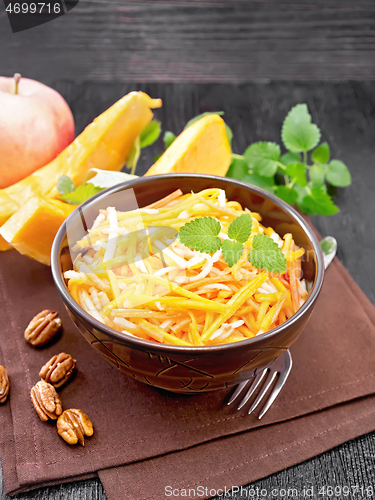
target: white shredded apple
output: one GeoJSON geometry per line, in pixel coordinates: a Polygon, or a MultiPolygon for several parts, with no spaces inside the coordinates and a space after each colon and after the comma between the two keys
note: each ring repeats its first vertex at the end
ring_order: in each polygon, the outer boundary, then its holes
{"type": "Polygon", "coordinates": [[[182,211],[177,217],[177,219],[182,219],[189,218],[189,212],[186,210],[182,211]]]}
{"type": "Polygon", "coordinates": [[[92,227],[90,231],[92,231],[96,229],[101,223],[102,222],[106,220],[106,218],[104,214],[100,213],[95,220],[92,227]]]}
{"type": "Polygon", "coordinates": [[[221,338],[219,339],[223,340],[229,336],[233,331],[235,329],[244,324],[244,320],[239,320],[230,324],[226,323],[223,323],[220,328],[213,333],[210,338],[210,340],[212,340],[216,338],[221,338]]]}
{"type": "Polygon", "coordinates": [[[157,209],[151,209],[141,208],[140,211],[141,212],[152,215],[153,214],[159,214],[159,210],[157,209]]]}
{"type": "Polygon", "coordinates": [[[224,190],[220,189],[219,188],[218,202],[219,206],[224,207],[226,206],[226,194],[224,190]]]}
{"type": "Polygon", "coordinates": [[[81,278],[81,273],[77,272],[73,270],[69,270],[64,272],[64,278],[67,279],[76,279],[81,278]]]}
{"type": "Polygon", "coordinates": [[[134,261],[135,266],[142,272],[146,274],[148,274],[148,272],[143,260],[142,256],[138,254],[138,255],[135,256],[134,261]]]}

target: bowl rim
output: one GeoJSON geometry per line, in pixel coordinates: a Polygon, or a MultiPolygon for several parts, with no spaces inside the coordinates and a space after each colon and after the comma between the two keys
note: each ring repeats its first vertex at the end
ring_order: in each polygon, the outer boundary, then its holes
{"type": "Polygon", "coordinates": [[[86,322],[91,323],[96,330],[101,331],[116,341],[126,344],[130,347],[137,347],[143,350],[158,350],[166,355],[177,354],[185,354],[206,355],[210,353],[217,353],[245,348],[249,346],[256,348],[256,344],[275,337],[298,321],[301,317],[308,313],[317,299],[323,285],[324,273],[324,258],[320,245],[313,231],[303,218],[295,209],[272,193],[251,184],[230,178],[205,174],[177,173],[152,176],[144,176],[121,183],[101,191],[78,206],[68,217],[60,227],[54,239],[51,252],[51,269],[54,282],[63,300],[77,316],[83,318],[86,322]],[[189,347],[158,343],[131,336],[127,336],[115,330],[100,322],[83,310],[68,292],[60,272],[59,265],[60,246],[66,235],[66,228],[79,213],[79,209],[86,207],[103,197],[133,186],[154,181],[160,182],[164,179],[172,179],[201,178],[214,181],[225,182],[245,189],[270,199],[291,215],[297,221],[312,243],[317,263],[317,269],[314,286],[307,300],[297,312],[283,324],[258,336],[236,342],[211,346],[195,346],[189,347]]]}

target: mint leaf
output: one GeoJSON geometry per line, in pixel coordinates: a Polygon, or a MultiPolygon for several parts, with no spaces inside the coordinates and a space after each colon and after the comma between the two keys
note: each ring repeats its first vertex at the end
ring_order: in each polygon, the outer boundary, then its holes
{"type": "Polygon", "coordinates": [[[298,195],[297,203],[301,203],[303,199],[309,192],[308,188],[299,186],[297,183],[295,186],[294,184],[294,189],[297,191],[298,195]]]}
{"type": "Polygon", "coordinates": [[[130,170],[131,170],[131,175],[134,175],[138,161],[139,160],[141,147],[140,146],[140,136],[138,136],[135,140],[132,149],[126,162],[126,168],[130,170]]]}
{"type": "Polygon", "coordinates": [[[311,210],[307,207],[304,206],[303,201],[305,197],[309,195],[310,191],[308,188],[299,186],[298,184],[294,184],[294,189],[298,194],[297,202],[296,202],[299,209],[302,213],[308,214],[312,214],[311,210]]]}
{"type": "Polygon", "coordinates": [[[332,215],[339,212],[338,207],[334,203],[331,197],[320,187],[313,187],[310,194],[304,197],[302,202],[303,206],[310,214],[327,215],[332,215]]]}
{"type": "Polygon", "coordinates": [[[329,163],[326,178],[329,183],[334,186],[339,187],[345,187],[351,184],[351,175],[349,170],[344,163],[338,160],[333,160],[329,163]]]}
{"type": "Polygon", "coordinates": [[[73,191],[62,196],[61,197],[62,200],[70,204],[79,204],[86,200],[92,196],[102,191],[104,188],[95,187],[93,184],[89,183],[88,184],[79,186],[73,191]]]}
{"type": "Polygon", "coordinates": [[[164,134],[163,140],[165,149],[166,149],[173,143],[176,138],[176,135],[170,131],[166,131],[164,134]]]}
{"type": "Polygon", "coordinates": [[[229,126],[226,123],[225,125],[225,129],[227,138],[230,146],[232,146],[232,143],[233,133],[229,126]]]}
{"type": "Polygon", "coordinates": [[[263,177],[257,174],[253,173],[248,173],[241,179],[243,182],[247,182],[254,185],[266,190],[267,191],[271,193],[275,192],[274,191],[274,187],[275,185],[273,177],[263,177]]]}
{"type": "Polygon", "coordinates": [[[316,125],[311,123],[311,115],[310,115],[306,104],[298,104],[291,109],[284,121],[282,128],[282,141],[287,149],[292,152],[306,152],[314,148],[319,143],[320,137],[320,133],[319,129],[316,125]]]}
{"type": "Polygon", "coordinates": [[[287,186],[281,185],[276,188],[275,193],[276,195],[287,203],[291,205],[295,204],[298,198],[298,192],[293,188],[287,186]]]}
{"type": "Polygon", "coordinates": [[[231,267],[238,262],[241,257],[243,253],[243,243],[239,242],[233,242],[229,240],[224,240],[222,244],[222,250],[224,259],[230,268],[231,267]]]}
{"type": "Polygon", "coordinates": [[[73,191],[74,189],[74,184],[70,177],[66,175],[63,175],[59,177],[57,184],[57,189],[59,194],[64,195],[69,193],[73,191]]]}
{"type": "Polygon", "coordinates": [[[161,132],[161,123],[157,120],[152,120],[151,122],[147,124],[140,134],[140,148],[142,149],[153,144],[159,137],[161,132]]]}
{"type": "Polygon", "coordinates": [[[253,266],[259,269],[264,269],[270,272],[279,273],[283,272],[287,270],[286,261],[285,257],[278,245],[268,236],[264,234],[256,234],[253,239],[253,248],[249,254],[248,258],[253,266]]]}
{"type": "Polygon", "coordinates": [[[307,185],[306,170],[306,164],[304,163],[297,163],[293,164],[289,164],[286,168],[286,169],[285,173],[291,177],[291,180],[304,187],[307,185]]]}
{"type": "Polygon", "coordinates": [[[249,168],[243,156],[239,155],[232,155],[232,160],[226,176],[232,178],[237,179],[262,188],[266,190],[271,193],[275,192],[274,191],[274,179],[271,177],[263,177],[257,174],[253,173],[249,173],[249,168]]]}
{"type": "Polygon", "coordinates": [[[236,157],[240,155],[233,156],[232,154],[232,158],[230,166],[227,172],[226,177],[234,178],[235,179],[239,180],[243,180],[244,176],[248,173],[248,167],[243,157],[236,157]]]}
{"type": "Polygon", "coordinates": [[[319,146],[311,153],[311,157],[314,163],[327,164],[330,158],[330,150],[329,146],[326,142],[324,143],[323,143],[319,146]]]}
{"type": "Polygon", "coordinates": [[[326,165],[320,164],[318,165],[313,165],[309,170],[309,175],[310,179],[314,186],[321,186],[324,184],[326,172],[326,165]]]}
{"type": "Polygon", "coordinates": [[[218,235],[222,229],[219,221],[211,217],[200,217],[182,226],[179,231],[179,236],[181,243],[193,250],[205,253],[213,253],[221,248],[221,241],[218,235]]]}
{"type": "Polygon", "coordinates": [[[301,155],[298,153],[289,152],[283,155],[282,155],[279,161],[284,165],[286,166],[293,163],[300,163],[301,161],[301,155]]]}
{"type": "Polygon", "coordinates": [[[191,126],[194,123],[200,119],[206,116],[211,115],[217,115],[221,116],[225,114],[224,113],[223,111],[216,111],[218,112],[212,111],[214,112],[205,112],[195,117],[188,121],[184,128],[184,130],[191,126]]]}
{"type": "Polygon", "coordinates": [[[237,241],[237,242],[244,243],[249,239],[252,229],[252,219],[250,214],[242,214],[242,215],[234,219],[231,223],[228,228],[228,237],[237,241]]]}
{"type": "Polygon", "coordinates": [[[276,143],[270,142],[258,142],[252,144],[245,150],[244,155],[246,161],[250,169],[256,173],[264,177],[271,177],[277,172],[277,162],[280,156],[280,147],[276,143]]]}

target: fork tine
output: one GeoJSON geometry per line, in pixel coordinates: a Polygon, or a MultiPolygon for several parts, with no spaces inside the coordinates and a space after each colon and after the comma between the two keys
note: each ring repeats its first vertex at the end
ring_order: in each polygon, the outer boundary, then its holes
{"type": "Polygon", "coordinates": [[[257,374],[254,378],[241,382],[234,391],[227,405],[232,404],[248,385],[248,389],[237,408],[238,411],[246,404],[253,395],[263,380],[263,384],[260,391],[248,412],[249,415],[254,411],[267,393],[277,376],[279,377],[271,392],[262,407],[262,409],[258,417],[259,420],[268,410],[280,392],[286,381],[290,373],[292,366],[292,358],[289,350],[287,349],[281,356],[277,358],[266,368],[257,374]]]}
{"type": "Polygon", "coordinates": [[[292,359],[289,351],[286,351],[285,355],[282,356],[287,356],[284,367],[284,370],[279,371],[279,377],[277,382],[270,396],[263,407],[259,415],[258,414],[258,419],[261,419],[268,410],[273,403],[280,392],[286,381],[288,377],[292,367],[292,359]]]}
{"type": "Polygon", "coordinates": [[[254,393],[268,371],[266,369],[261,372],[254,378],[252,383],[250,387],[242,400],[240,404],[237,408],[237,410],[239,410],[244,406],[254,393]]]}
{"type": "Polygon", "coordinates": [[[264,396],[267,392],[275,378],[278,372],[274,371],[270,371],[263,385],[261,390],[248,411],[248,414],[251,414],[256,408],[264,396]]]}
{"type": "Polygon", "coordinates": [[[239,384],[238,385],[227,404],[228,405],[232,404],[233,402],[242,391],[249,382],[251,382],[252,379],[248,380],[246,380],[242,382],[239,384]]]}

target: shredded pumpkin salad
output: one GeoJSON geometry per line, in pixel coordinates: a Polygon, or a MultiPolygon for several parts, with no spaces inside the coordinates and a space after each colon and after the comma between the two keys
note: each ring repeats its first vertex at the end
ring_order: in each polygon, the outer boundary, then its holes
{"type": "Polygon", "coordinates": [[[227,201],[224,190],[207,189],[198,193],[184,194],[179,190],[146,207],[133,211],[119,212],[113,207],[101,210],[92,227],[73,249],[76,253],[72,270],[66,271],[64,275],[71,296],[86,312],[100,322],[124,334],[159,343],[181,346],[209,346],[242,341],[262,334],[282,324],[298,310],[308,297],[307,284],[301,277],[301,258],[305,250],[296,246],[292,234],[288,233],[281,238],[271,227],[261,225],[261,216],[243,207],[236,201],[227,201]],[[211,253],[200,252],[182,244],[178,234],[182,226],[201,217],[212,217],[220,223],[220,239],[229,241],[228,228],[233,221],[244,213],[251,216],[251,232],[236,261],[230,268],[223,255],[223,248],[211,253]],[[286,263],[284,272],[276,273],[254,267],[249,259],[254,237],[260,234],[267,235],[275,242],[286,263]]]}

